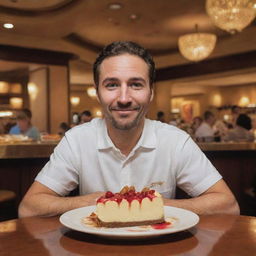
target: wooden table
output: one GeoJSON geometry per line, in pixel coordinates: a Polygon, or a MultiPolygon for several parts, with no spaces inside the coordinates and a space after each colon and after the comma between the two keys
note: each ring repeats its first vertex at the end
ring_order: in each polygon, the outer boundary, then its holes
{"type": "Polygon", "coordinates": [[[32,218],[16,219],[0,223],[0,255],[5,256],[20,255],[18,256],[49,255],[60,256],[71,255],[88,255],[92,256],[99,255],[137,255],[141,256],[145,255],[149,256],[154,255],[183,255],[196,256],[217,255],[234,256],[238,255],[249,256],[256,255],[256,217],[221,215],[213,215],[211,216],[201,216],[199,224],[190,230],[168,235],[142,240],[112,240],[71,230],[61,225],[57,217],[45,218],[32,218]]]}

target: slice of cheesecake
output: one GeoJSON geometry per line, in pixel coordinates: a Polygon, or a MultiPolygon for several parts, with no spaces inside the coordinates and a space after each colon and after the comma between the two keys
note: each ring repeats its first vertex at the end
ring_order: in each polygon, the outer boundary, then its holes
{"type": "Polygon", "coordinates": [[[159,193],[154,190],[150,190],[146,188],[139,192],[135,191],[134,187],[129,187],[125,186],[119,193],[106,192],[104,196],[100,197],[97,201],[96,208],[97,222],[100,226],[107,227],[121,227],[132,226],[145,225],[156,224],[164,222],[164,214],[163,201],[162,197],[159,193]]]}

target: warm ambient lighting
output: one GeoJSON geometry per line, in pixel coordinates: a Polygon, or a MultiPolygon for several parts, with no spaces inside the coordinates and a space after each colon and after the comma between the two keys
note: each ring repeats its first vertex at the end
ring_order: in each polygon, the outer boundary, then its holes
{"type": "Polygon", "coordinates": [[[111,10],[118,10],[122,8],[122,5],[119,3],[111,3],[113,4],[109,4],[108,8],[111,10]]]}
{"type": "Polygon", "coordinates": [[[216,35],[208,33],[199,33],[197,30],[197,24],[196,27],[196,33],[187,34],[179,37],[178,42],[179,49],[181,53],[186,59],[197,62],[202,60],[208,57],[212,52],[214,50],[217,38],[216,35]]]}
{"type": "Polygon", "coordinates": [[[9,91],[9,84],[6,82],[0,81],[0,93],[8,93],[9,91]]]}
{"type": "Polygon", "coordinates": [[[252,22],[256,15],[255,4],[253,0],[206,0],[206,10],[211,19],[216,26],[230,33],[240,32],[252,22]]]}
{"type": "Polygon", "coordinates": [[[97,109],[95,112],[96,116],[98,117],[102,117],[102,111],[97,109]]]}
{"type": "Polygon", "coordinates": [[[75,106],[79,105],[80,101],[80,98],[78,97],[71,97],[71,99],[70,100],[72,105],[75,106]]]}
{"type": "Polygon", "coordinates": [[[14,97],[10,98],[10,103],[11,107],[15,109],[18,109],[22,108],[23,103],[23,99],[18,97],[14,97]]]}
{"type": "Polygon", "coordinates": [[[245,96],[244,96],[240,98],[239,102],[239,106],[244,107],[246,107],[250,102],[249,98],[245,96]]]}
{"type": "Polygon", "coordinates": [[[176,113],[180,113],[180,109],[178,108],[172,108],[171,113],[175,114],[176,113]]]}
{"type": "Polygon", "coordinates": [[[36,84],[31,82],[29,82],[28,85],[28,93],[32,100],[35,100],[38,94],[38,88],[36,84]]]}
{"type": "Polygon", "coordinates": [[[91,97],[93,98],[97,96],[96,90],[95,87],[89,87],[87,90],[87,94],[91,97]]]}
{"type": "Polygon", "coordinates": [[[3,27],[7,29],[11,29],[15,27],[14,26],[12,23],[5,23],[4,22],[3,27]]]}
{"type": "Polygon", "coordinates": [[[226,113],[223,117],[224,121],[228,122],[230,118],[231,117],[227,114],[226,113]]]}
{"type": "Polygon", "coordinates": [[[214,96],[213,94],[212,103],[215,107],[220,107],[222,102],[222,98],[220,94],[215,94],[214,96]]]}
{"type": "Polygon", "coordinates": [[[10,92],[13,93],[22,93],[22,85],[19,83],[12,83],[10,87],[10,92]]]}
{"type": "Polygon", "coordinates": [[[13,112],[9,111],[0,111],[0,117],[9,117],[13,116],[13,112]]]}

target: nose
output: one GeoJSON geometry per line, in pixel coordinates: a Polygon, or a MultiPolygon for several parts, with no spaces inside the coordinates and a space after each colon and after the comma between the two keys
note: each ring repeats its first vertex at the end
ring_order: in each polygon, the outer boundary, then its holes
{"type": "Polygon", "coordinates": [[[122,84],[120,87],[120,92],[119,96],[118,101],[123,104],[126,104],[131,101],[130,92],[129,88],[126,84],[122,84]]]}

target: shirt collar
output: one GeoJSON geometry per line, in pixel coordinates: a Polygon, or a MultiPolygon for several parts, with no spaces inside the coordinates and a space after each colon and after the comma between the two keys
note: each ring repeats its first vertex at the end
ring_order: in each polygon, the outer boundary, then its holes
{"type": "MultiPolygon", "coordinates": [[[[148,119],[145,119],[145,122],[142,134],[137,144],[134,149],[135,150],[140,147],[144,148],[148,148],[151,149],[156,147],[156,135],[154,130],[154,126],[153,122],[148,119]]],[[[103,120],[99,120],[97,127],[97,145],[99,150],[102,149],[115,148],[115,147],[109,136],[107,132],[107,128],[106,126],[105,119],[101,119],[103,120]]]]}

